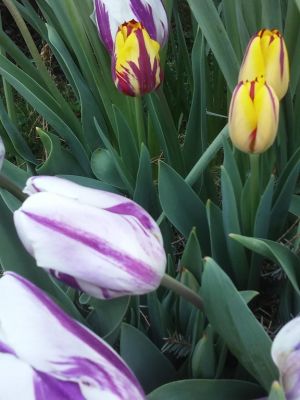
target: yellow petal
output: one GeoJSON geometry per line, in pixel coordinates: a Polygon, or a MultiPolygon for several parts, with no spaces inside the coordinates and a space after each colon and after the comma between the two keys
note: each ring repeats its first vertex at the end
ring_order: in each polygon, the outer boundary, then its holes
{"type": "Polygon", "coordinates": [[[278,127],[279,115],[279,101],[274,90],[267,83],[257,90],[254,100],[254,105],[257,116],[257,125],[256,138],[253,151],[255,153],[259,153],[263,152],[269,148],[273,143],[276,137],[278,127]]]}
{"type": "Polygon", "coordinates": [[[239,75],[238,80],[241,81],[251,81],[260,76],[264,74],[265,68],[265,64],[260,42],[261,40],[259,36],[255,36],[251,38],[251,39],[245,52],[244,58],[241,66],[239,75]]]}
{"type": "Polygon", "coordinates": [[[230,137],[235,147],[244,152],[250,152],[253,132],[255,132],[257,125],[257,117],[255,109],[254,104],[249,94],[251,86],[250,82],[246,83],[240,82],[237,86],[233,93],[229,113],[229,131],[230,137]]]}
{"type": "Polygon", "coordinates": [[[270,44],[266,52],[265,63],[265,77],[268,84],[272,86],[276,93],[279,100],[284,97],[287,91],[289,82],[289,66],[288,55],[286,47],[283,38],[276,36],[270,44]]]}
{"type": "Polygon", "coordinates": [[[159,51],[160,47],[159,43],[152,39],[142,24],[132,20],[128,23],[123,24],[119,29],[115,41],[113,65],[112,66],[115,83],[118,89],[124,93],[133,96],[144,94],[156,89],[160,84],[162,77],[162,73],[160,67],[159,51]]]}

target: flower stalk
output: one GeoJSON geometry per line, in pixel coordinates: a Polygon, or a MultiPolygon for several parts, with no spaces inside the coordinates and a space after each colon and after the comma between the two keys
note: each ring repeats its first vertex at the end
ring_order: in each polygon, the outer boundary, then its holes
{"type": "Polygon", "coordinates": [[[166,274],[162,278],[161,282],[161,286],[171,290],[175,293],[182,297],[189,302],[202,311],[204,310],[204,306],[202,298],[196,293],[189,288],[170,276],[166,274]]]}
{"type": "Polygon", "coordinates": [[[0,188],[4,189],[9,192],[18,199],[22,202],[28,197],[27,195],[22,192],[22,190],[9,179],[1,174],[0,175],[0,188]]]}

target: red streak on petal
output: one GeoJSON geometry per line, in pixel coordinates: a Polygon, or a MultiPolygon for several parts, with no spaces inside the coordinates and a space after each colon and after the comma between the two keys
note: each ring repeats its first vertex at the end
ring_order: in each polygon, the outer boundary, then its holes
{"type": "Polygon", "coordinates": [[[256,81],[251,81],[250,85],[250,89],[249,94],[252,101],[254,101],[255,91],[255,87],[256,81]]]}
{"type": "Polygon", "coordinates": [[[265,84],[268,91],[269,95],[271,99],[273,112],[274,113],[274,117],[276,118],[277,121],[277,117],[278,117],[276,112],[275,99],[271,90],[268,84],[265,84]]]}
{"type": "Polygon", "coordinates": [[[274,38],[274,36],[270,36],[269,45],[273,42],[274,38]]]}
{"type": "Polygon", "coordinates": [[[235,89],[233,93],[231,104],[229,119],[231,120],[233,111],[236,98],[239,88],[243,85],[243,81],[239,82],[235,89]]]}
{"type": "Polygon", "coordinates": [[[266,29],[262,29],[262,30],[258,32],[258,35],[261,39],[266,29]]]}
{"type": "Polygon", "coordinates": [[[257,134],[257,128],[256,128],[250,133],[249,138],[249,149],[251,153],[253,153],[255,149],[256,138],[257,134]]]}
{"type": "Polygon", "coordinates": [[[280,68],[281,78],[283,77],[284,69],[284,46],[283,39],[284,38],[280,37],[280,68]]]}

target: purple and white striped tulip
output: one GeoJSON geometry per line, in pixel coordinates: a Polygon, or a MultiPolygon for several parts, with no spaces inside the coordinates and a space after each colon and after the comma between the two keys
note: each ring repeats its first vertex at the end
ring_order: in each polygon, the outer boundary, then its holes
{"type": "Polygon", "coordinates": [[[161,0],[94,0],[95,17],[100,37],[110,54],[113,53],[115,39],[120,26],[123,24],[132,20],[142,23],[151,38],[157,42],[162,46],[166,43],[168,35],[168,22],[165,10],[161,0]]]}
{"type": "Polygon", "coordinates": [[[3,163],[5,155],[5,148],[2,140],[0,136],[0,170],[1,170],[3,163]]]}
{"type": "Polygon", "coordinates": [[[168,35],[168,22],[166,13],[163,4],[161,0],[94,0],[94,14],[100,37],[106,47],[112,58],[112,74],[114,82],[118,90],[123,93],[130,96],[139,96],[151,92],[159,87],[163,78],[163,72],[161,68],[159,52],[161,47],[166,43],[168,35]]]}
{"type": "Polygon", "coordinates": [[[279,332],[275,338],[272,347],[272,357],[280,372],[280,380],[285,392],[287,400],[300,400],[300,317],[297,317],[286,324],[279,332]]]}
{"type": "Polygon", "coordinates": [[[86,328],[66,315],[55,303],[38,288],[22,277],[8,271],[0,280],[0,359],[1,399],[48,400],[143,400],[145,396],[136,378],[119,356],[102,340],[86,328]]]}
{"type": "Polygon", "coordinates": [[[165,272],[166,260],[161,233],[157,225],[148,213],[133,201],[122,196],[99,190],[84,187],[67,180],[55,177],[46,176],[30,177],[24,190],[29,196],[20,208],[14,214],[15,225],[20,238],[28,252],[36,259],[37,265],[48,270],[57,278],[72,286],[80,289],[98,298],[112,298],[132,294],[143,294],[154,290],[159,286],[161,279],[165,272]]]}

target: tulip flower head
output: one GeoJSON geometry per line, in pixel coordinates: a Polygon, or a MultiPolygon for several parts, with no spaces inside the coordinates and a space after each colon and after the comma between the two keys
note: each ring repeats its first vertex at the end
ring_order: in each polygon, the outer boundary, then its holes
{"type": "Polygon", "coordinates": [[[162,80],[163,74],[161,70],[159,54],[160,48],[165,45],[168,35],[168,25],[167,16],[161,0],[94,0],[95,13],[95,18],[100,37],[112,58],[112,76],[118,90],[128,95],[133,96],[142,95],[156,89],[160,84],[162,80]]]}
{"type": "Polygon", "coordinates": [[[286,395],[287,400],[300,400],[300,317],[297,317],[286,324],[279,332],[275,338],[273,343],[271,352],[274,363],[276,364],[280,372],[280,379],[286,395]]]}
{"type": "Polygon", "coordinates": [[[285,43],[281,33],[277,30],[262,29],[251,38],[245,53],[241,67],[238,80],[240,81],[253,80],[262,75],[265,77],[266,81],[274,90],[279,100],[283,98],[287,91],[289,82],[289,64],[288,55],[285,43]]]}
{"type": "Polygon", "coordinates": [[[252,81],[239,82],[234,91],[232,97],[229,112],[229,135],[234,145],[241,151],[249,153],[261,153],[268,149],[273,143],[275,139],[278,127],[279,113],[279,101],[274,91],[270,85],[266,83],[264,79],[260,78],[252,81]]]}
{"type": "Polygon", "coordinates": [[[160,48],[159,43],[151,38],[146,30],[140,22],[132,21],[122,24],[117,33],[115,42],[114,53],[112,64],[112,73],[116,87],[122,92],[128,95],[133,96],[145,94],[154,90],[160,85],[162,78],[162,72],[160,66],[159,52],[160,48]]]}
{"type": "Polygon", "coordinates": [[[1,170],[3,163],[5,155],[5,148],[2,140],[0,136],[0,170],[1,170]]]}
{"type": "Polygon", "coordinates": [[[29,178],[24,192],[30,195],[19,209],[14,214],[15,225],[20,238],[28,252],[36,259],[37,265],[46,269],[57,278],[98,298],[110,298],[133,294],[143,294],[154,290],[159,286],[161,279],[165,272],[166,260],[161,233],[156,223],[146,211],[134,202],[124,197],[103,191],[84,187],[63,179],[52,177],[43,176],[29,178]]]}
{"type": "Polygon", "coordinates": [[[72,319],[67,315],[47,296],[38,288],[22,277],[8,271],[0,280],[0,353],[1,399],[44,400],[92,400],[96,399],[111,400],[144,400],[145,396],[136,378],[117,353],[113,350],[101,339],[82,325],[72,319]]]}

